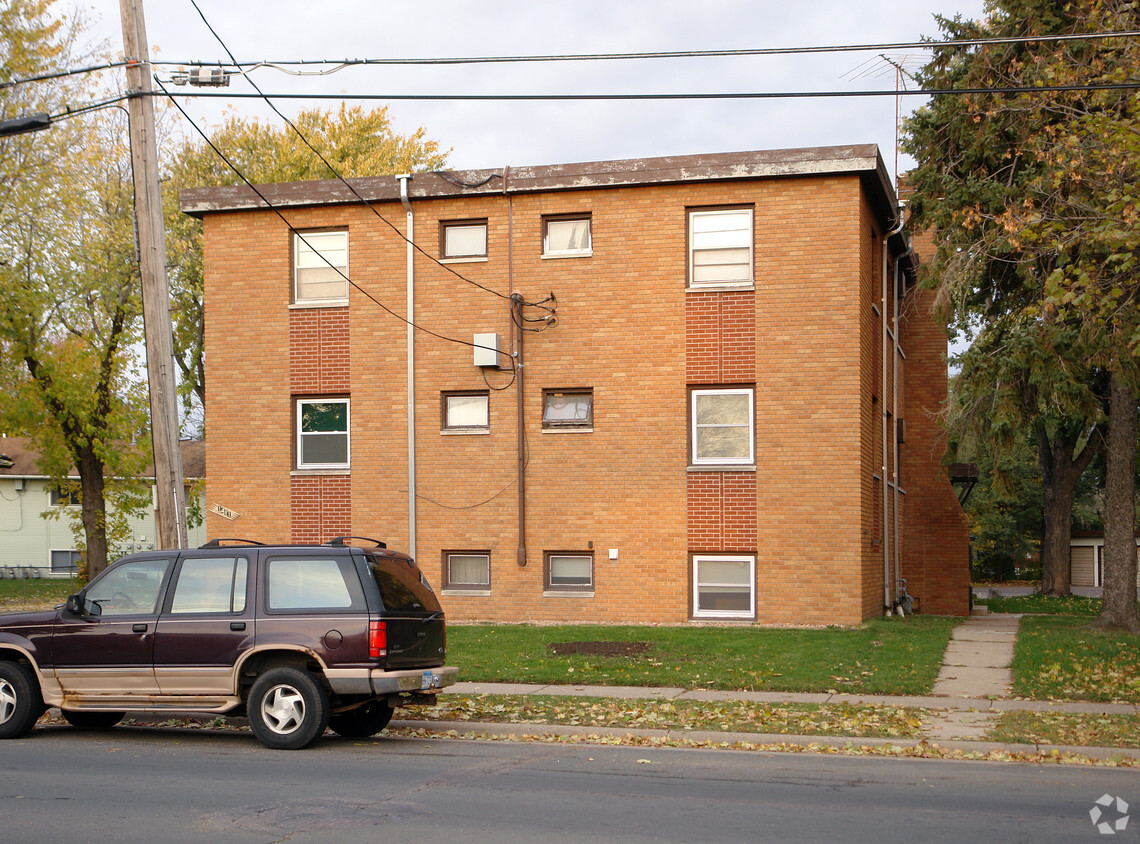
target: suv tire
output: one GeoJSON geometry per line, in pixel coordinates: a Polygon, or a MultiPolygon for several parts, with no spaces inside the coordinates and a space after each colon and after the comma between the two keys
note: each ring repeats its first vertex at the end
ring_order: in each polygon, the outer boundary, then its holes
{"type": "Polygon", "coordinates": [[[0,661],[0,739],[19,738],[28,734],[44,711],[44,705],[38,681],[32,672],[25,664],[9,661],[0,661]]]}
{"type": "Polygon", "coordinates": [[[125,714],[124,712],[106,711],[85,711],[61,710],[62,717],[74,728],[88,730],[99,730],[112,728],[122,720],[125,714]]]}
{"type": "Polygon", "coordinates": [[[393,715],[394,709],[381,701],[371,701],[358,708],[330,717],[329,726],[336,733],[347,738],[364,738],[374,736],[385,728],[389,723],[393,715]]]}
{"type": "Polygon", "coordinates": [[[247,709],[251,729],[261,743],[273,749],[302,749],[322,735],[329,721],[329,705],[327,692],[310,673],[294,667],[283,666],[270,669],[259,676],[251,688],[247,709]]]}

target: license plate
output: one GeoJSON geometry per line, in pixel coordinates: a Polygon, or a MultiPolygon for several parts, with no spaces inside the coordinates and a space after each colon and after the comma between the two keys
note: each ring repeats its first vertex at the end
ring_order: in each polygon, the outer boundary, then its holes
{"type": "Polygon", "coordinates": [[[421,687],[422,691],[441,687],[442,675],[431,671],[424,671],[422,675],[421,687]]]}

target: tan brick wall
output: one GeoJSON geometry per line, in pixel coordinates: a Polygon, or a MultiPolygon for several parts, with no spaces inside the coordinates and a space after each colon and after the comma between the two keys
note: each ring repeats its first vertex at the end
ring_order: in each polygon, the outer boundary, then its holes
{"type": "MultiPolygon", "coordinates": [[[[416,333],[417,558],[435,585],[442,583],[442,551],[481,550],[491,553],[491,597],[446,594],[441,600],[452,619],[677,623],[691,616],[691,552],[755,553],[758,622],[855,624],[881,609],[882,569],[873,538],[877,435],[872,403],[874,346],[872,218],[858,176],[836,176],[414,201],[416,241],[437,256],[439,221],[487,218],[489,260],[447,266],[499,295],[477,288],[420,254],[415,259],[417,325],[468,344],[475,333],[498,332],[506,349],[512,332],[508,294],[518,289],[529,301],[556,295],[558,326],[524,336],[523,404],[526,471],[526,566],[517,564],[517,383],[509,371],[482,372],[472,365],[472,348],[416,333]],[[687,208],[739,204],[755,208],[756,290],[721,293],[686,292],[687,208]],[[756,471],[689,471],[688,386],[756,384],[756,471]],[[542,260],[542,216],[589,212],[593,226],[593,256],[542,260]],[[542,430],[542,390],[592,387],[595,424],[590,432],[542,430]],[[593,593],[569,597],[544,594],[545,551],[593,553],[593,593]],[[490,424],[487,434],[441,434],[440,392],[489,390],[490,424]]],[[[206,217],[209,498],[242,514],[233,525],[211,515],[210,533],[279,541],[363,533],[408,548],[406,326],[383,309],[405,314],[406,245],[366,208],[332,207],[288,211],[292,226],[347,226],[351,273],[348,384],[332,370],[313,383],[311,351],[320,362],[336,359],[332,311],[289,310],[291,245],[287,228],[271,213],[211,214],[206,217]],[[294,472],[291,395],[313,389],[352,396],[351,475],[294,472]],[[290,513],[316,499],[316,514],[290,513]]],[[[402,232],[405,214],[397,202],[377,209],[402,232]]]]}

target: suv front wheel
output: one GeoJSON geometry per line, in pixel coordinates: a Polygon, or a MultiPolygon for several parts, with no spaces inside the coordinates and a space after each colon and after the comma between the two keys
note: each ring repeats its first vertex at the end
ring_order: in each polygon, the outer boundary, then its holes
{"type": "Polygon", "coordinates": [[[19,738],[29,733],[44,710],[39,684],[31,670],[21,663],[9,661],[0,661],[0,739],[19,738]]]}
{"type": "Polygon", "coordinates": [[[329,705],[327,692],[310,673],[294,667],[283,666],[268,670],[257,678],[251,689],[247,707],[250,726],[254,734],[265,746],[276,749],[302,749],[322,735],[329,721],[329,705]]]}

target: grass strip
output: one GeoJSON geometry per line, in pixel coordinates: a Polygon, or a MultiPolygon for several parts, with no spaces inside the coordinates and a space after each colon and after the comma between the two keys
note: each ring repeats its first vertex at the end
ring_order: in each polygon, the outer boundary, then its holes
{"type": "Polygon", "coordinates": [[[837,704],[816,705],[733,701],[716,702],[681,700],[637,700],[589,697],[499,695],[445,695],[437,706],[403,710],[403,717],[427,720],[531,724],[535,723],[587,727],[740,732],[805,735],[895,738],[919,738],[924,717],[930,710],[893,706],[837,704]]]}
{"type": "Polygon", "coordinates": [[[464,681],[551,684],[656,686],[701,689],[920,695],[931,692],[949,638],[959,619],[913,616],[906,618],[876,619],[854,628],[797,629],[746,627],[661,627],[581,625],[540,626],[526,625],[448,625],[448,662],[459,666],[464,681]],[[639,653],[606,656],[607,643],[648,643],[650,647],[639,653]],[[597,644],[599,653],[561,653],[549,646],[574,643],[597,644]]]}
{"type": "Polygon", "coordinates": [[[1077,714],[1073,713],[1016,711],[1003,713],[998,722],[986,737],[990,740],[1006,743],[1046,744],[1099,747],[1140,748],[1140,716],[1128,714],[1077,714]]]}
{"type": "Polygon", "coordinates": [[[1025,616],[1021,621],[1012,667],[1014,693],[1021,697],[1046,700],[1114,701],[1140,703],[1140,636],[1095,630],[1089,627],[1087,618],[1055,616],[1025,616]]]}

